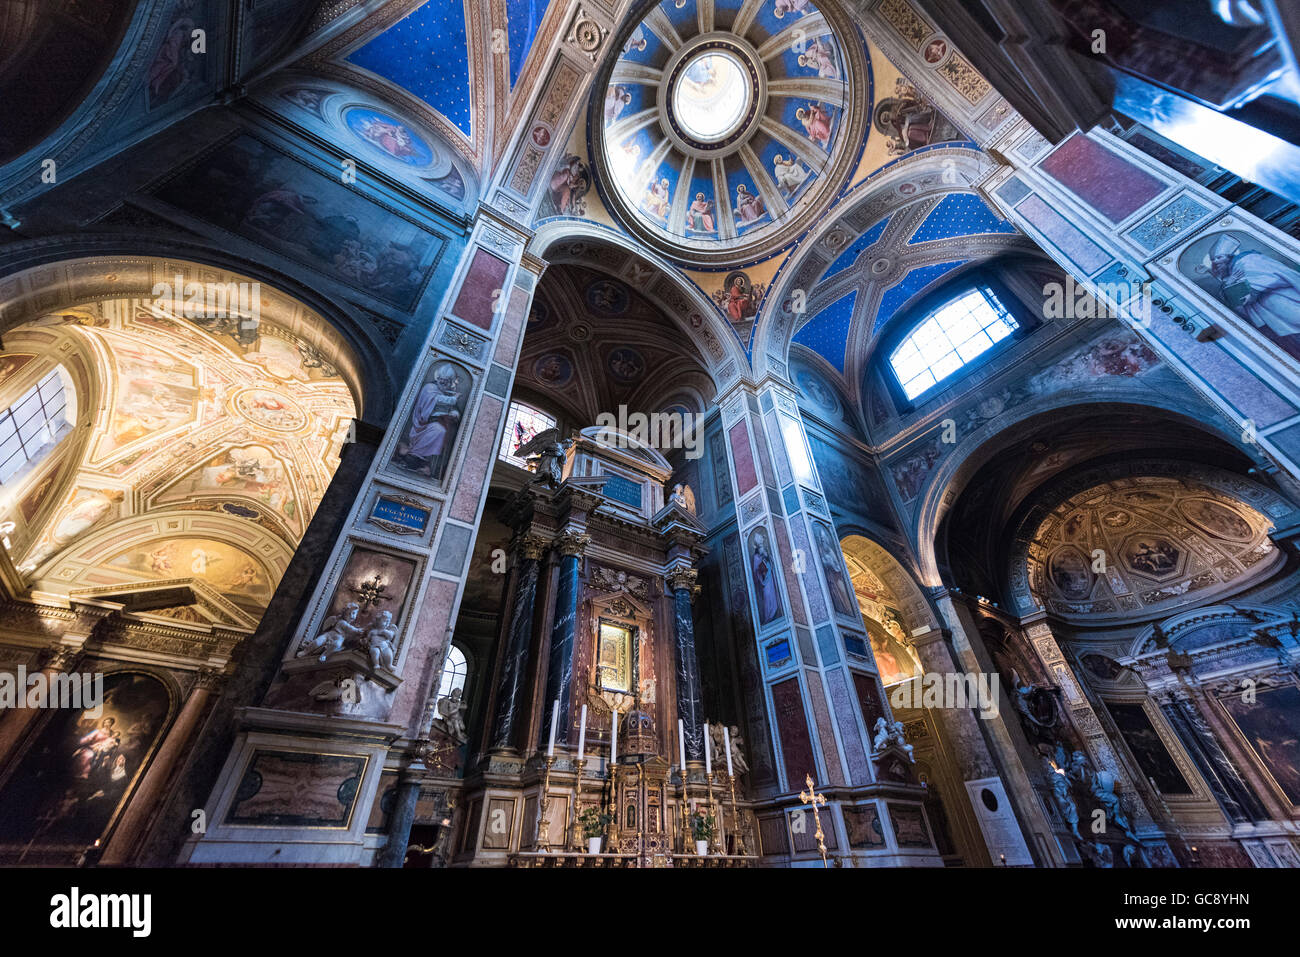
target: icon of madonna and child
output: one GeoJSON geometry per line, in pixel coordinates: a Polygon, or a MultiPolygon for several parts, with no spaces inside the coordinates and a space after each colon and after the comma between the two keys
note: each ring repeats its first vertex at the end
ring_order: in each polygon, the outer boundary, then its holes
{"type": "Polygon", "coordinates": [[[441,361],[434,364],[428,379],[421,388],[393,456],[393,465],[436,481],[443,479],[461,425],[473,379],[468,371],[451,362],[441,361]]]}

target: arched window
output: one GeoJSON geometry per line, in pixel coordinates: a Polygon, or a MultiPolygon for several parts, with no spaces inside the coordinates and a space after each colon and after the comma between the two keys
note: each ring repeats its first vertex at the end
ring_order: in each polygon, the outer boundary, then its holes
{"type": "Polygon", "coordinates": [[[902,340],[890,355],[890,364],[907,399],[912,400],[936,386],[1016,331],[1020,326],[991,288],[982,285],[970,289],[935,309],[902,340]]]}
{"type": "Polygon", "coordinates": [[[0,483],[6,482],[29,465],[34,465],[47,455],[71,428],[74,412],[69,407],[68,396],[63,377],[57,368],[52,370],[8,408],[0,412],[0,483]]]}
{"type": "Polygon", "coordinates": [[[511,401],[506,426],[498,457],[520,468],[528,468],[527,460],[517,457],[514,453],[541,432],[556,426],[558,420],[541,411],[518,401],[511,401]]]}
{"type": "Polygon", "coordinates": [[[467,659],[464,653],[459,647],[452,645],[443,670],[438,695],[438,701],[449,695],[456,689],[462,689],[462,695],[467,678],[468,666],[467,659]]]}

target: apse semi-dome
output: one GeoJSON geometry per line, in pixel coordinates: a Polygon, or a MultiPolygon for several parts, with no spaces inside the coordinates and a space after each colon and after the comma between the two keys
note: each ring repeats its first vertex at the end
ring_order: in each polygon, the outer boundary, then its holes
{"type": "Polygon", "coordinates": [[[664,0],[645,8],[620,39],[620,54],[609,67],[592,104],[591,145],[600,173],[597,180],[605,200],[629,230],[662,251],[691,263],[725,262],[766,252],[805,230],[843,186],[862,147],[869,104],[869,68],[859,35],[838,11],[820,8],[808,0],[664,0]]]}

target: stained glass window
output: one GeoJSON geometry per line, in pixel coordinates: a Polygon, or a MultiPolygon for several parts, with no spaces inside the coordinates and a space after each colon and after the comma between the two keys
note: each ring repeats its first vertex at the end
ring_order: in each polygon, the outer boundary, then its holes
{"type": "Polygon", "coordinates": [[[514,453],[541,432],[556,426],[556,419],[523,403],[515,401],[510,405],[506,427],[499,453],[499,458],[521,468],[528,469],[528,462],[524,459],[517,457],[514,453]]]}
{"type": "Polygon", "coordinates": [[[912,400],[946,379],[1014,332],[1019,325],[990,288],[980,287],[971,290],[941,306],[915,327],[894,350],[890,357],[891,366],[907,398],[912,400]]]}

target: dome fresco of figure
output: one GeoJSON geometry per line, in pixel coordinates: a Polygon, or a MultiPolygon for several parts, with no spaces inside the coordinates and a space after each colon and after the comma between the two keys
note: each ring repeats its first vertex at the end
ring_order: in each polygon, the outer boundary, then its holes
{"type": "Polygon", "coordinates": [[[664,0],[648,9],[621,37],[619,54],[608,71],[603,95],[593,101],[592,143],[602,174],[598,181],[607,200],[628,228],[680,259],[720,252],[754,254],[802,228],[838,191],[863,142],[865,123],[852,99],[870,73],[857,29],[806,0],[765,0],[760,4],[731,0],[699,5],[696,0],[664,0]]]}

